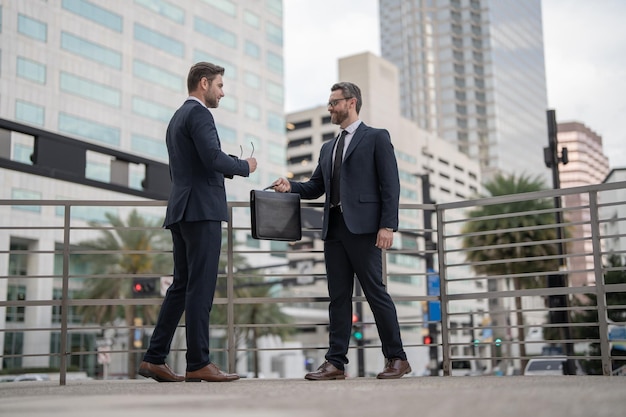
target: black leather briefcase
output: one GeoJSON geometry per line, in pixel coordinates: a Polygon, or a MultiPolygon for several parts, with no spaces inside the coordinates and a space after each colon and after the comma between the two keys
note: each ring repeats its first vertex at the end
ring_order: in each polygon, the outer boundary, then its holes
{"type": "Polygon", "coordinates": [[[291,193],[283,193],[271,191],[251,190],[250,195],[251,225],[252,236],[256,239],[286,241],[296,241],[301,239],[302,233],[301,222],[300,199],[299,194],[291,193]]]}

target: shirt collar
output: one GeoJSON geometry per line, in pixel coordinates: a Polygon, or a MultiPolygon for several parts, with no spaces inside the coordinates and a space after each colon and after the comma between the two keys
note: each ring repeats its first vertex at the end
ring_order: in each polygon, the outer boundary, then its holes
{"type": "Polygon", "coordinates": [[[208,109],[208,108],[201,100],[194,96],[190,96],[185,100],[194,100],[198,102],[204,107],[208,109]]]}
{"type": "Polygon", "coordinates": [[[360,119],[357,119],[357,120],[348,126],[344,129],[341,130],[346,130],[348,135],[352,135],[357,129],[362,122],[360,119]]]}

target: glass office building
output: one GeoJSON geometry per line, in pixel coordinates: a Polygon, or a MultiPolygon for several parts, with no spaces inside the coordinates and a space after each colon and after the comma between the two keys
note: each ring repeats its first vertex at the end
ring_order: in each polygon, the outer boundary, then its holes
{"type": "Polygon", "coordinates": [[[549,175],[543,161],[543,147],[547,146],[547,127],[546,120],[547,100],[540,0],[519,1],[515,0],[379,0],[382,56],[397,65],[400,71],[401,106],[404,116],[413,120],[421,127],[457,145],[460,151],[479,161],[484,179],[499,171],[510,173],[540,175],[548,181],[549,175]]]}
{"type": "MultiPolygon", "coordinates": [[[[248,190],[271,181],[285,172],[285,158],[283,60],[283,17],[282,0],[244,2],[231,0],[61,0],[57,1],[25,0],[7,0],[0,4],[0,36],[1,76],[0,117],[166,163],[165,130],[171,116],[187,96],[186,76],[191,65],[198,61],[209,61],[225,67],[225,95],[218,109],[213,110],[224,152],[247,156],[254,146],[260,169],[248,179],[233,181],[228,188],[229,199],[247,198],[248,190]]],[[[89,160],[89,169],[105,174],[110,169],[102,161],[89,160]]]]}

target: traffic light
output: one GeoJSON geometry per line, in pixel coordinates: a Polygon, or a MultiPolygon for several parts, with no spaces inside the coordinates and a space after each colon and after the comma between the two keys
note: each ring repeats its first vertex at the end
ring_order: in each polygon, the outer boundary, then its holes
{"type": "Polygon", "coordinates": [[[430,335],[424,335],[423,338],[423,344],[426,345],[431,345],[433,342],[432,336],[430,335]]]}
{"type": "Polygon", "coordinates": [[[133,278],[132,285],[132,298],[138,298],[155,297],[160,295],[159,278],[148,277],[150,278],[140,277],[142,278],[133,278]]]}
{"type": "Polygon", "coordinates": [[[479,346],[480,342],[480,340],[478,339],[474,339],[473,341],[473,345],[475,346],[479,346]]]}
{"type": "Polygon", "coordinates": [[[494,341],[496,347],[500,347],[502,343],[502,339],[500,338],[496,338],[494,341]]]}
{"type": "Polygon", "coordinates": [[[359,342],[363,341],[363,337],[364,337],[362,329],[362,325],[359,318],[358,314],[353,314],[352,317],[352,337],[355,341],[359,342]]]}

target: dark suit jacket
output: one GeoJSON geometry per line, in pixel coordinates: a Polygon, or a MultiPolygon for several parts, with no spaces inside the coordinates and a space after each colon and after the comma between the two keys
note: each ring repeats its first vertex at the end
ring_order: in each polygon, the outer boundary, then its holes
{"type": "MultiPolygon", "coordinates": [[[[357,129],[345,153],[341,174],[340,199],[347,228],[354,234],[376,233],[381,228],[386,227],[397,230],[400,187],[397,163],[388,130],[372,128],[361,123],[357,129]]],[[[321,149],[318,164],[309,181],[305,182],[290,181],[292,192],[300,194],[303,199],[315,199],[325,193],[327,197],[324,204],[324,216],[322,238],[326,239],[330,204],[329,200],[331,183],[333,152],[337,139],[324,143],[321,149]]]]}
{"type": "Polygon", "coordinates": [[[181,221],[191,222],[205,220],[228,221],[228,214],[224,181],[224,175],[232,175],[249,176],[249,166],[246,161],[231,157],[222,151],[213,116],[210,111],[196,100],[188,99],[174,114],[168,126],[166,140],[169,157],[170,175],[172,183],[164,224],[165,227],[181,221]]]}

